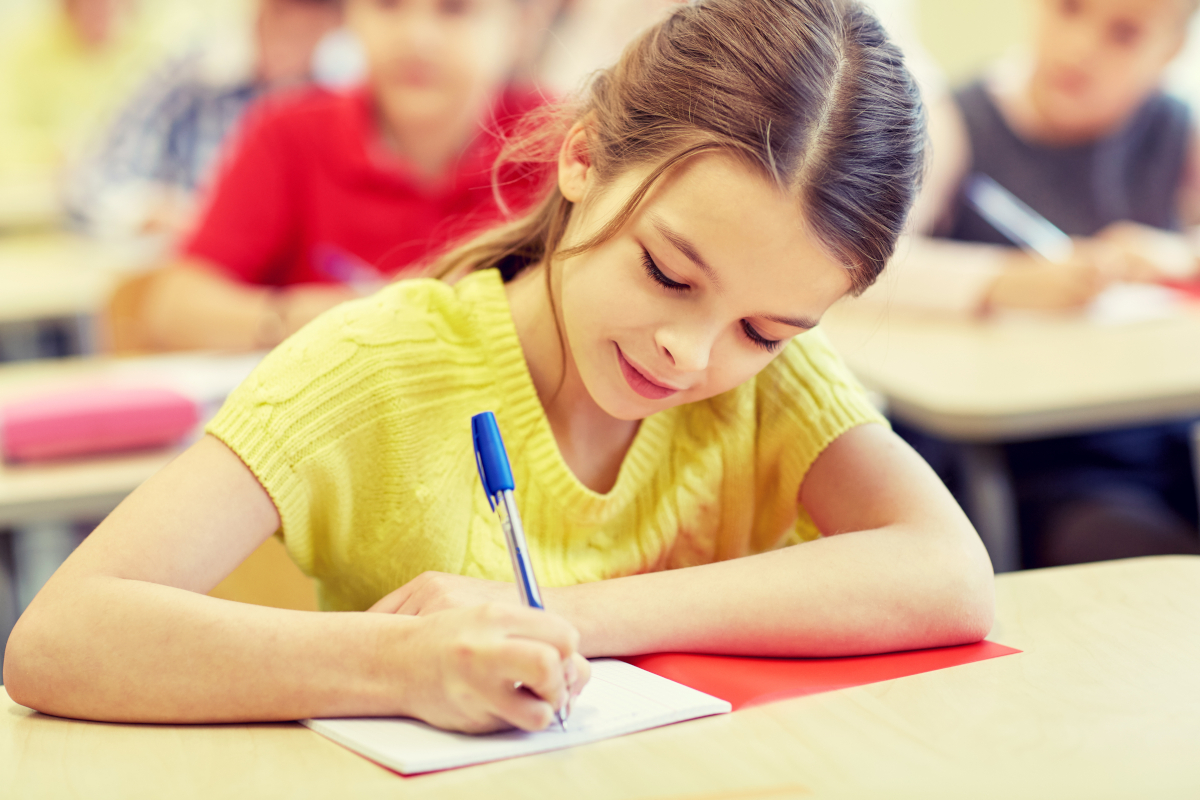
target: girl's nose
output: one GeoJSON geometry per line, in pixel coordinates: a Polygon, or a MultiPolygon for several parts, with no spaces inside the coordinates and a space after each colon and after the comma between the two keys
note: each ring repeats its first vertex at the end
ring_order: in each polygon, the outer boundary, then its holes
{"type": "Polygon", "coordinates": [[[706,329],[697,327],[672,326],[660,328],[656,336],[657,344],[676,369],[682,372],[699,372],[707,368],[716,337],[706,329]]]}

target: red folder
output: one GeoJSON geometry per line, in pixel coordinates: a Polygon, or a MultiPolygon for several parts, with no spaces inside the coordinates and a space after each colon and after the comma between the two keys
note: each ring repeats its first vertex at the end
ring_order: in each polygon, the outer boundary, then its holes
{"type": "Polygon", "coordinates": [[[1022,652],[987,640],[967,645],[856,657],[796,659],[725,656],[675,653],[642,655],[623,659],[633,665],[729,702],[736,709],[785,699],[894,679],[1022,652]]]}

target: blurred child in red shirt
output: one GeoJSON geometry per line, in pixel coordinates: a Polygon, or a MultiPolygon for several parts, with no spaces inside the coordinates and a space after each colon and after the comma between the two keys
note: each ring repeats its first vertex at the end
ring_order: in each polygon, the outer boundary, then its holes
{"type": "MultiPolygon", "coordinates": [[[[316,88],[258,107],[228,152],[195,230],[185,240],[178,259],[153,277],[137,310],[143,335],[152,347],[164,349],[208,348],[239,350],[271,347],[323,311],[415,265],[453,240],[496,221],[504,214],[491,189],[491,167],[506,135],[540,101],[533,89],[516,87],[513,80],[553,4],[545,0],[346,0],[346,22],[362,44],[368,74],[363,86],[342,93],[316,88]]],[[[504,202],[519,211],[540,185],[540,174],[528,174],[505,182],[504,202]]]]}

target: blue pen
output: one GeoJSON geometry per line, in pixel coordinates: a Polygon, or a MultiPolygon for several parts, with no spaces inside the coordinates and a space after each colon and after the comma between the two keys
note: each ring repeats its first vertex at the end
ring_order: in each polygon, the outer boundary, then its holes
{"type": "MultiPolygon", "coordinates": [[[[482,484],[490,506],[500,517],[512,563],[516,583],[523,603],[528,607],[545,610],[530,559],[522,523],[513,494],[515,485],[505,447],[493,413],[488,411],[472,416],[472,431],[476,461],[482,484]]],[[[562,730],[566,730],[566,719],[561,710],[555,710],[556,718],[562,730]]]]}

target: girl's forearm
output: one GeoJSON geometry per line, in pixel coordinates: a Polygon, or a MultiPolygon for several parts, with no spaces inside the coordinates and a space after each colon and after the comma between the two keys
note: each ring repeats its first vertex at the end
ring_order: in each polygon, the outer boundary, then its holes
{"type": "Polygon", "coordinates": [[[416,620],[386,615],[332,614],[283,610],[230,602],[156,584],[105,576],[84,578],[50,603],[34,603],[21,619],[10,640],[8,658],[14,674],[5,674],[14,701],[60,716],[117,721],[188,723],[283,720],[317,716],[404,713],[405,699],[396,692],[396,676],[384,674],[402,667],[393,657],[416,620]]]}
{"type": "Polygon", "coordinates": [[[909,535],[893,528],[839,535],[769,553],[697,567],[633,576],[549,591],[548,607],[566,616],[581,631],[581,651],[589,657],[675,651],[784,656],[828,656],[861,654],[964,643],[984,637],[991,628],[993,609],[992,571],[977,541],[909,535]]]}

